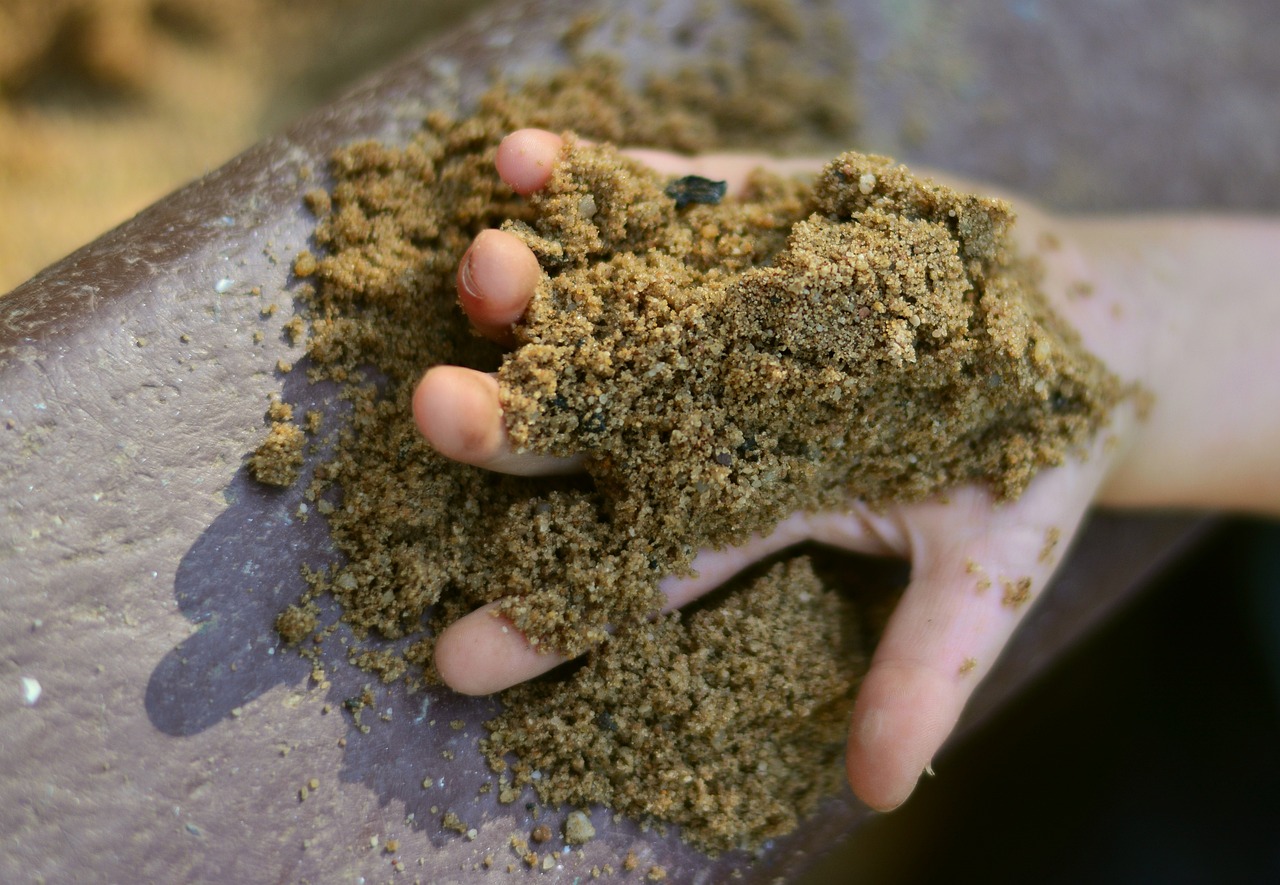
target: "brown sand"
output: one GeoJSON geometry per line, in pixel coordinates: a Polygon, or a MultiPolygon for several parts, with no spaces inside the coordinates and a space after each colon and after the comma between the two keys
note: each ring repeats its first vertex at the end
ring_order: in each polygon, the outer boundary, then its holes
{"type": "Polygon", "coordinates": [[[282,487],[290,485],[297,480],[303,461],[303,448],[306,438],[302,430],[292,422],[293,410],[289,404],[277,401],[272,403],[267,412],[267,417],[271,423],[267,436],[249,460],[248,467],[259,482],[282,487]]]}
{"type": "MultiPolygon", "coordinates": [[[[571,676],[509,689],[487,745],[506,802],[532,783],[545,801],[602,802],[632,815],[681,823],[685,837],[710,849],[753,844],[787,831],[839,782],[844,723],[884,599],[870,617],[825,588],[804,560],[781,563],[685,616],[652,620],[660,575],[686,567],[697,545],[729,542],[798,506],[834,505],[852,493],[887,503],[973,479],[1015,495],[1035,470],[1060,458],[1101,420],[1115,384],[1050,314],[1002,239],[1006,207],[929,186],[883,160],[846,154],[812,188],[759,175],[745,200],[676,209],[660,181],[601,150],[574,150],[552,189],[529,205],[515,199],[492,171],[497,141],[520,125],[571,129],[598,140],[696,150],[749,140],[747,127],[699,110],[753,107],[751,95],[774,95],[761,119],[811,143],[849,134],[838,114],[822,112],[830,88],[791,78],[805,92],[790,96],[752,80],[676,75],[641,92],[626,88],[611,64],[597,60],[518,89],[497,89],[465,120],[434,116],[409,146],[356,144],[334,156],[332,191],[311,196],[318,249],[297,261],[312,377],[344,381],[352,418],[307,491],[347,561],[311,573],[312,592],[281,617],[281,634],[295,642],[317,628],[311,598],[331,592],[355,632],[403,640],[399,655],[351,648],[353,662],[415,687],[431,680],[433,634],[482,602],[499,599],[532,637],[569,653],[599,647],[571,676]],[[504,355],[468,330],[451,285],[457,262],[477,231],[507,223],[524,232],[549,269],[517,351],[501,370],[514,434],[534,449],[587,451],[591,476],[535,480],[488,474],[438,457],[418,434],[408,413],[412,388],[428,366],[444,362],[497,370],[504,355]]],[[[758,25],[775,46],[825,46],[820,35],[790,32],[764,17],[758,25]]]]}
{"type": "Polygon", "coordinates": [[[1053,314],[1006,237],[1013,215],[1006,203],[963,194],[918,178],[887,159],[846,152],[827,166],[811,189],[760,176],[737,201],[676,209],[659,176],[610,149],[568,145],[549,185],[531,200],[535,222],[508,224],[533,248],[547,271],[499,375],[508,428],[516,446],[554,455],[581,454],[607,505],[588,589],[549,583],[502,604],[520,629],[576,653],[601,638],[606,626],[655,606],[657,576],[687,569],[696,549],[738,543],[800,509],[841,508],[853,497],[877,505],[913,500],[965,482],[986,483],[1002,497],[1016,497],[1039,468],[1059,463],[1100,425],[1119,392],[1118,384],[1053,314]]]}
{"type": "Polygon", "coordinates": [[[853,605],[822,586],[805,557],[776,566],[748,587],[682,620],[678,614],[621,631],[568,680],[513,688],[504,694],[505,712],[494,721],[484,749],[500,772],[501,796],[514,799],[525,785],[532,784],[543,802],[581,804],[598,802],[634,817],[650,817],[681,825],[692,841],[713,849],[749,845],[789,832],[809,810],[841,784],[842,771],[831,763],[844,746],[844,729],[865,659],[853,605]],[[506,753],[516,759],[507,773],[506,753]]]}

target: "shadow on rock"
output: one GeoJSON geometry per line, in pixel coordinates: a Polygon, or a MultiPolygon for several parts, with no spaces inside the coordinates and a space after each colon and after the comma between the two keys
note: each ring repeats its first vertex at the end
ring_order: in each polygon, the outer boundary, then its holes
{"type": "MultiPolygon", "coordinates": [[[[297,653],[284,649],[274,626],[276,616],[306,589],[300,570],[303,563],[313,566],[336,559],[324,521],[317,516],[304,520],[300,513],[309,474],[317,459],[312,455],[302,478],[285,490],[262,486],[242,468],[223,492],[230,506],[206,529],[179,562],[173,589],[179,608],[199,629],[163,657],[152,673],[145,693],[145,708],[154,727],[167,734],[181,736],[200,733],[276,685],[301,683],[311,668],[297,653]]],[[[304,371],[295,371],[286,384],[286,399],[300,409],[316,408],[325,413],[327,426],[337,426],[342,408],[331,385],[306,386],[304,371]]]]}

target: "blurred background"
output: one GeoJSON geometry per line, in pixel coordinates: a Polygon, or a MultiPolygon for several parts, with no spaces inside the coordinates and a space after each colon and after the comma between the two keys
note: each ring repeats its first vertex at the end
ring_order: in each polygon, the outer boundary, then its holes
{"type": "Polygon", "coordinates": [[[436,31],[445,30],[486,3],[461,0],[39,0],[0,0],[0,208],[0,293],[6,292],[47,266],[188,181],[215,167],[436,31]]]}
{"type": "MultiPolygon", "coordinates": [[[[988,882],[1279,882],[1280,862],[1280,531],[1273,524],[1239,520],[1224,522],[1192,556],[1170,571],[1099,634],[1057,664],[1027,696],[941,760],[908,806],[865,827],[809,881],[894,883],[978,880],[988,882]]],[[[484,4],[451,0],[0,0],[0,293],[301,114],[435,31],[445,30],[484,4]]]]}

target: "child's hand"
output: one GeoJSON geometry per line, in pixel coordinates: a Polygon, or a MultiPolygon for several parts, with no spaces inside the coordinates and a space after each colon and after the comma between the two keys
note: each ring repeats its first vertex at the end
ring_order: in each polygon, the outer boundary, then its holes
{"type": "MultiPolygon", "coordinates": [[[[1134,401],[1122,403],[1086,458],[1041,472],[1017,501],[997,504],[985,488],[959,487],[937,500],[895,507],[879,515],[859,506],[848,512],[795,513],[770,534],[729,550],[702,552],[694,562],[698,577],[663,582],[669,608],[680,607],[762,557],[800,541],[814,540],[861,552],[901,556],[911,561],[911,580],[881,639],[855,705],[848,746],[847,775],[856,794],[873,808],[890,809],[903,802],[950,732],[971,692],[992,665],[1023,615],[1045,587],[1092,502],[1217,504],[1203,471],[1188,469],[1198,447],[1212,449],[1216,437],[1204,433],[1196,411],[1158,401],[1152,417],[1139,436],[1134,401]],[[1170,477],[1161,468],[1183,469],[1187,475],[1170,477]]],[[[1185,380],[1187,359],[1179,347],[1200,319],[1184,309],[1189,299],[1167,297],[1180,287],[1139,274],[1144,228],[1130,223],[1057,221],[1021,201],[1013,202],[1020,218],[1013,231],[1025,255],[1037,254],[1045,265],[1044,291],[1093,352],[1125,381],[1137,381],[1161,397],[1185,380]]],[[[574,470],[577,461],[511,453],[493,376],[447,365],[428,371],[415,393],[413,407],[418,427],[440,452],[459,461],[511,473],[542,474],[574,470]]],[[[549,670],[564,659],[535,650],[488,606],[457,621],[439,638],[435,661],[446,683],[465,694],[489,694],[549,670]]],[[[541,274],[534,255],[511,234],[488,230],[476,238],[460,265],[457,284],[463,306],[478,331],[501,342],[510,340],[510,326],[520,319],[541,274]]],[[[558,135],[524,129],[506,138],[497,155],[498,172],[520,194],[530,194],[546,184],[562,144],[558,135]]],[[[765,166],[780,172],[817,171],[819,163],[739,156],[684,157],[647,151],[630,153],[662,172],[728,180],[731,194],[753,168],[765,166]]],[[[1225,504],[1258,504],[1237,494],[1225,504]]],[[[1276,419],[1271,419],[1269,439],[1280,438],[1276,419]]],[[[1249,417],[1231,413],[1236,425],[1249,417]]]]}

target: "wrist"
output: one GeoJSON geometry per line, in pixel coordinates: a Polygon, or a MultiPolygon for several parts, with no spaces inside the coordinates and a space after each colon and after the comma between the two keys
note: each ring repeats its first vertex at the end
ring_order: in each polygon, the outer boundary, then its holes
{"type": "Polygon", "coordinates": [[[1280,384],[1280,360],[1273,340],[1280,327],[1280,290],[1268,265],[1280,238],[1280,222],[1258,219],[1177,216],[1164,218],[1082,219],[1065,223],[1093,286],[1092,304],[1082,312],[1070,311],[1090,345],[1124,380],[1136,382],[1152,394],[1149,407],[1128,433],[1098,500],[1116,506],[1218,508],[1280,514],[1280,384]]]}

